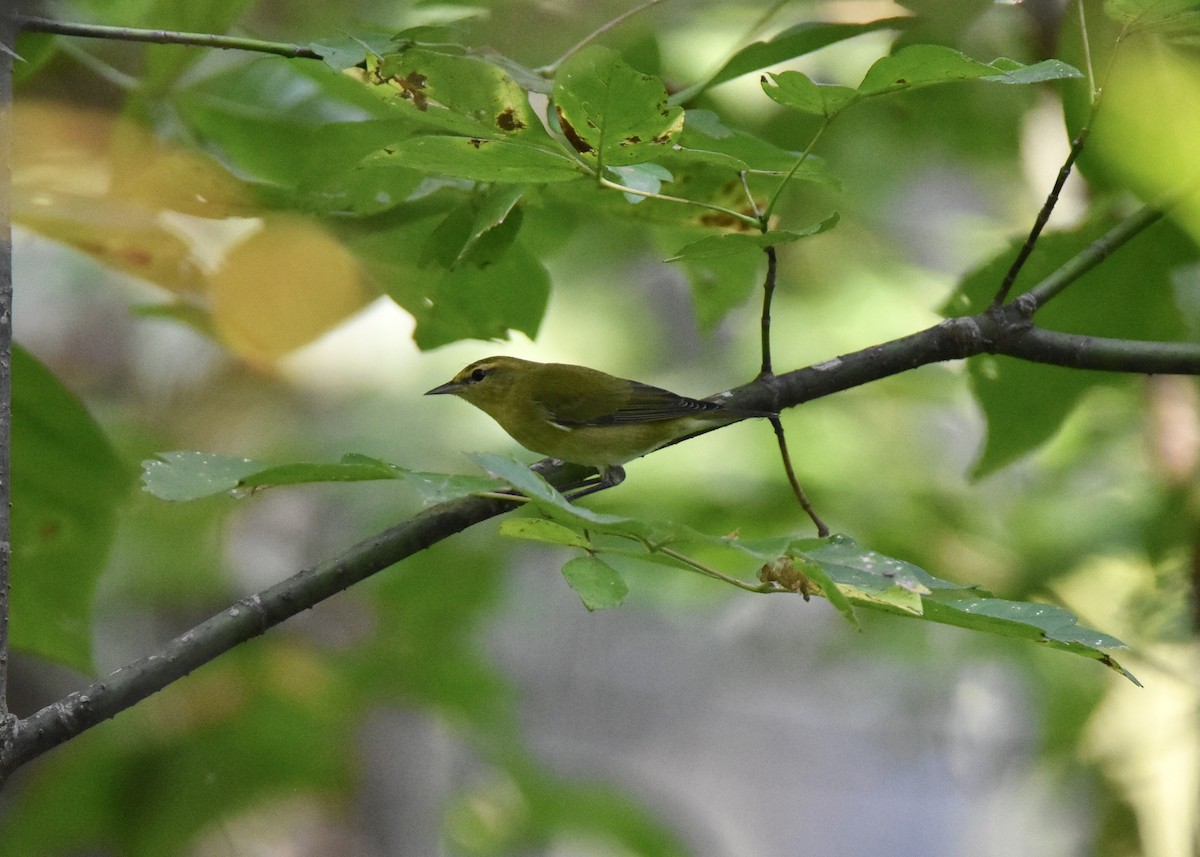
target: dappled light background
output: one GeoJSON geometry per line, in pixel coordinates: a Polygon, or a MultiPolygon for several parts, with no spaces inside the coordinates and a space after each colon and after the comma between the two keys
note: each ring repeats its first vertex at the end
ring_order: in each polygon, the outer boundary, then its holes
{"type": "MultiPolygon", "coordinates": [[[[863,611],[858,631],[822,600],[754,595],[670,569],[624,568],[632,595],[620,608],[589,614],[558,572],[569,552],[505,539],[486,522],[299,616],[27,767],[0,797],[0,855],[644,854],[763,855],[1193,855],[1200,846],[1200,677],[1194,614],[1198,405],[1192,379],[1120,377],[1085,394],[1058,430],[1028,454],[997,449],[962,365],[930,366],[790,410],[783,417],[801,481],[826,522],[875,550],[1004,597],[1057,603],[1133,647],[1119,658],[1146,686],[1140,689],[1095,662],[1014,641],[863,611]]],[[[703,277],[665,260],[686,243],[622,217],[577,224],[554,187],[525,207],[520,228],[550,270],[547,313],[505,339],[416,347],[413,316],[380,290],[355,250],[371,240],[247,191],[247,181],[291,175],[295,135],[318,135],[306,62],[208,52],[176,82],[154,76],[165,55],[114,43],[61,39],[18,84],[13,172],[16,339],[88,405],[132,482],[94,593],[93,671],[104,675],[248,595],[418,511],[420,499],[400,482],[310,486],[168,505],[133,485],[140,462],[163,450],[194,449],[273,462],[328,460],[356,451],[422,471],[477,472],[469,452],[528,454],[465,402],[420,395],[471,361],[495,353],[588,365],[699,397],[749,381],[758,370],[761,266],[703,277]],[[242,134],[278,133],[277,156],[259,165],[238,161],[236,135],[211,132],[231,103],[242,134]],[[260,93],[211,83],[253,61],[263,62],[260,93]]],[[[838,118],[816,147],[843,185],[799,184],[777,212],[787,228],[841,212],[838,228],[782,248],[774,318],[776,371],[796,369],[933,325],[960,281],[1028,232],[1070,144],[1058,89],[959,84],[867,104],[838,118]]],[[[819,80],[853,86],[893,41],[947,43],[975,57],[1081,62],[1076,34],[1059,33],[1040,7],[947,0],[795,3],[764,19],[772,3],[666,1],[603,36],[633,65],[679,88],[711,72],[732,49],[805,20],[864,21],[920,11],[930,23],[864,35],[789,64],[819,80]]],[[[681,521],[715,535],[812,534],[785,481],[769,426],[749,421],[630,463],[625,484],[585,501],[595,509],[681,521]]],[[[1091,199],[1118,184],[1151,199],[1173,178],[1162,163],[1195,169],[1195,110],[1161,136],[1160,85],[1131,73],[1081,177],[1070,179],[1052,226],[1075,227],[1091,199]],[[1141,172],[1127,176],[1120,150],[1136,143],[1141,172]]],[[[534,66],[550,62],[628,2],[478,2],[460,37],[534,66]]],[[[462,15],[465,7],[399,3],[246,2],[235,30],[300,44],[374,25],[393,30],[462,15]]],[[[706,93],[703,106],[787,149],[803,150],[817,127],[765,97],[754,73],[706,93]]],[[[21,716],[79,687],[88,673],[13,655],[13,708],[21,716]]],[[[161,6],[122,1],[58,4],[62,19],[190,29],[161,6]]],[[[1198,95],[1196,58],[1174,54],[1151,65],[1193,102],[1198,95]]],[[[396,179],[347,191],[364,207],[413,190],[396,179]]],[[[1176,278],[1182,328],[1195,321],[1195,267],[1176,278]]],[[[1086,2],[1094,45],[1115,38],[1097,3],[1086,2]]],[[[1052,397],[1069,370],[1037,366],[1033,384],[1052,397]]],[[[367,101],[342,105],[341,122],[374,116],[367,101]]],[[[1197,238],[1187,207],[1170,229],[1197,238]]],[[[315,183],[334,175],[309,153],[315,183]]],[[[417,259],[421,247],[393,247],[397,259],[417,259]]]]}

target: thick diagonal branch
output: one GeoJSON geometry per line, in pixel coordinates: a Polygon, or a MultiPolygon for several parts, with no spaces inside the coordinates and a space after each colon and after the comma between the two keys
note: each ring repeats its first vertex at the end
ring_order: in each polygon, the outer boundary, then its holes
{"type": "MultiPolygon", "coordinates": [[[[168,643],[162,650],[139,660],[17,723],[0,749],[0,776],[127,708],[229,650],[332,595],[469,526],[512,509],[512,503],[500,499],[471,497],[441,504],[356,545],[334,559],[301,572],[253,596],[247,597],[168,643]]],[[[994,352],[1049,364],[1123,372],[1200,374],[1200,345],[1177,343],[1143,343],[1056,333],[1037,329],[1012,305],[976,316],[947,320],[917,333],[782,375],[760,378],[731,392],[726,400],[735,407],[759,410],[779,410],[925,365],[994,352]]],[[[535,464],[551,482],[562,483],[578,476],[578,468],[568,469],[546,461],[535,464]]]]}

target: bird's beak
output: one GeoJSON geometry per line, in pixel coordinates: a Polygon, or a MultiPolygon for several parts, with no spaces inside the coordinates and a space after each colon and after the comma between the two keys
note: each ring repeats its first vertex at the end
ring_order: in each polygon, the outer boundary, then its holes
{"type": "Polygon", "coordinates": [[[458,392],[464,387],[462,383],[451,381],[438,386],[424,393],[424,395],[454,394],[458,392]]]}

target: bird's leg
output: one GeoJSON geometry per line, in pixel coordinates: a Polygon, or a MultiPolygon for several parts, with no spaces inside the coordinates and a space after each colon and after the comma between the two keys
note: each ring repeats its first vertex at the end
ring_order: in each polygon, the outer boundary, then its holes
{"type": "Polygon", "coordinates": [[[594,482],[586,480],[584,486],[565,495],[572,502],[591,494],[620,484],[625,478],[625,471],[621,466],[601,467],[598,479],[594,482]]]}

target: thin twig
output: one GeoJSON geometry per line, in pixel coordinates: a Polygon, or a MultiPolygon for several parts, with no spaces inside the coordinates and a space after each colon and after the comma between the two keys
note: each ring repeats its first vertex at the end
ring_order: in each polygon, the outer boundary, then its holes
{"type": "Polygon", "coordinates": [[[1081,251],[1050,275],[1016,299],[1022,310],[1030,316],[1114,252],[1118,248],[1162,218],[1170,203],[1159,203],[1145,206],[1116,225],[1081,251]]]}
{"type": "MultiPolygon", "coordinates": [[[[771,347],[771,310],[777,275],[777,253],[774,245],[764,248],[768,262],[767,271],[764,281],[763,309],[760,322],[761,328],[761,366],[758,380],[767,380],[774,377],[771,347]]],[[[817,528],[818,536],[823,538],[829,536],[829,529],[818,515],[803,490],[795,473],[782,424],[778,416],[772,416],[770,420],[775,433],[786,475],[798,502],[817,528]]]]}
{"type": "Polygon", "coordinates": [[[769,378],[773,376],[773,363],[771,349],[771,310],[777,275],[777,252],[775,246],[767,246],[764,250],[767,257],[767,271],[764,279],[763,294],[763,302],[760,320],[761,356],[760,378],[769,378]]]}
{"type": "Polygon", "coordinates": [[[1098,94],[1091,53],[1089,36],[1087,30],[1085,10],[1083,0],[1076,0],[1077,13],[1079,19],[1082,49],[1084,57],[1086,73],[1088,82],[1091,102],[1095,103],[1098,99],[1098,94]]]}
{"type": "Polygon", "coordinates": [[[781,197],[783,191],[799,169],[812,153],[816,145],[832,121],[833,116],[826,116],[805,149],[798,158],[796,162],[782,180],[769,201],[761,217],[761,227],[764,231],[769,228],[770,219],[781,197]]]}
{"type": "MultiPolygon", "coordinates": [[[[992,308],[1000,307],[1006,302],[1017,277],[1031,254],[1058,201],[1062,190],[1071,173],[1075,162],[1084,148],[1102,100],[1103,86],[1097,88],[1093,67],[1082,1],[1079,0],[1078,8],[1089,90],[1089,110],[1082,127],[1072,142],[1070,150],[1059,172],[1053,187],[1040,210],[1031,230],[992,301],[992,308]]],[[[1115,51],[1105,71],[1105,81],[1111,73],[1115,57],[1115,51]]]]}
{"type": "Polygon", "coordinates": [[[817,513],[800,484],[794,471],[786,441],[785,433],[779,417],[771,417],[770,421],[774,429],[787,477],[795,495],[802,508],[817,528],[818,537],[825,538],[830,535],[830,530],[817,513]]]}
{"type": "Polygon", "coordinates": [[[598,38],[616,27],[633,16],[657,4],[663,0],[647,0],[640,5],[626,11],[604,23],[571,47],[557,59],[548,65],[538,69],[539,73],[546,77],[552,77],[559,67],[572,57],[598,38]]]}
{"type": "Polygon", "coordinates": [[[1052,189],[1042,206],[1028,235],[993,299],[992,306],[999,307],[1005,303],[1018,275],[1024,266],[1032,252],[1058,201],[1061,191],[1070,175],[1075,162],[1084,147],[1089,129],[1085,126],[1078,136],[1073,140],[1067,157],[1059,172],[1052,189]]]}
{"type": "Polygon", "coordinates": [[[713,69],[694,83],[672,94],[669,101],[672,105],[685,104],[707,89],[709,84],[729,63],[757,34],[763,30],[767,23],[781,9],[792,0],[778,0],[772,6],[763,12],[744,32],[743,36],[733,42],[733,48],[727,52],[723,58],[710,67],[713,69]]]}
{"type": "Polygon", "coordinates": [[[173,44],[249,51],[272,54],[289,58],[323,59],[322,55],[307,46],[254,39],[210,34],[155,30],[64,22],[40,17],[19,15],[15,17],[19,28],[26,31],[83,37],[162,44],[173,44]]]}

